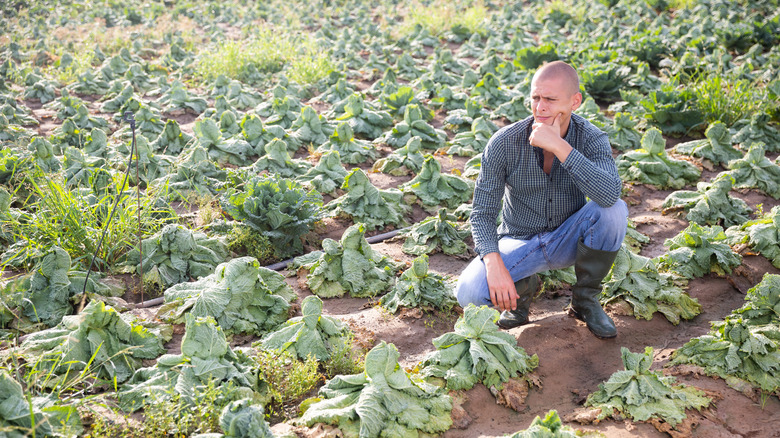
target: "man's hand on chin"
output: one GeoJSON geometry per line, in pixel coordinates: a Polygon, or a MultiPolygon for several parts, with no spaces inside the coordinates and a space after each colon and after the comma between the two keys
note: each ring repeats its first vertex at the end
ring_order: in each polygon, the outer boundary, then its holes
{"type": "Polygon", "coordinates": [[[535,122],[532,126],[532,131],[529,138],[529,142],[531,145],[552,153],[563,163],[571,150],[571,146],[561,137],[561,113],[559,113],[552,119],[550,124],[546,123],[551,118],[538,118],[543,121],[535,122]]]}

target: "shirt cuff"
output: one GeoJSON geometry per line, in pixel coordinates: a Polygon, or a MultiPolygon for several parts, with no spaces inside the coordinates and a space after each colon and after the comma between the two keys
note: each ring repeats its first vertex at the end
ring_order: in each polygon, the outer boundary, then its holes
{"type": "Polygon", "coordinates": [[[499,252],[499,249],[497,244],[492,244],[488,245],[480,245],[476,250],[481,260],[482,259],[483,259],[485,255],[489,254],[493,252],[499,252]]]}

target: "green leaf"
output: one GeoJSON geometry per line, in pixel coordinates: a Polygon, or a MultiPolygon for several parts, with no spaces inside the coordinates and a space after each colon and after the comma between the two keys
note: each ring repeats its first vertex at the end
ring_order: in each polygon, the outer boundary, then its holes
{"type": "Polygon", "coordinates": [[[528,356],[522,347],[517,347],[515,337],[505,332],[501,332],[495,322],[498,318],[498,312],[486,306],[477,307],[471,304],[464,309],[464,315],[455,323],[455,331],[435,338],[433,343],[437,350],[431,353],[422,361],[422,376],[444,378],[447,382],[447,388],[451,390],[469,389],[477,382],[481,382],[488,387],[494,386],[500,390],[504,383],[518,374],[527,374],[538,366],[538,359],[536,355],[528,356]],[[468,377],[473,374],[474,380],[468,377]]]}
{"type": "Polygon", "coordinates": [[[709,405],[712,400],[705,396],[705,392],[683,385],[674,385],[675,381],[674,377],[665,377],[659,372],[649,370],[653,360],[653,347],[646,347],[644,353],[633,353],[623,346],[621,353],[625,370],[616,372],[605,382],[599,385],[599,389],[588,396],[584,406],[592,406],[601,410],[600,419],[613,416],[615,411],[636,421],[646,421],[651,418],[659,418],[674,427],[686,418],[685,410],[693,408],[698,410],[709,405]]]}
{"type": "Polygon", "coordinates": [[[288,301],[293,295],[291,289],[283,281],[281,274],[263,267],[252,257],[242,257],[218,265],[214,273],[194,282],[177,284],[165,291],[165,301],[167,305],[160,310],[159,317],[177,322],[181,321],[186,313],[201,317],[213,317],[227,333],[245,333],[262,334],[267,331],[272,330],[287,319],[288,301]]]}
{"type": "Polygon", "coordinates": [[[417,380],[402,369],[398,363],[399,354],[396,347],[383,341],[366,354],[366,372],[349,376],[335,376],[320,389],[321,400],[310,405],[298,422],[309,427],[320,422],[337,426],[348,436],[358,436],[368,438],[377,438],[391,431],[398,436],[416,436],[421,432],[429,434],[442,433],[452,426],[450,414],[452,406],[450,397],[437,388],[417,380]]]}

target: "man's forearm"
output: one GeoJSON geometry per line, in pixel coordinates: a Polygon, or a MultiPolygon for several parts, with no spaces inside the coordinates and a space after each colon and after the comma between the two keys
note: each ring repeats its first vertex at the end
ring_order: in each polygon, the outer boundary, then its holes
{"type": "Polygon", "coordinates": [[[609,207],[615,204],[619,198],[622,190],[622,183],[616,172],[612,173],[605,170],[598,166],[578,151],[572,150],[569,155],[563,166],[569,173],[577,187],[588,197],[602,207],[609,207]]]}

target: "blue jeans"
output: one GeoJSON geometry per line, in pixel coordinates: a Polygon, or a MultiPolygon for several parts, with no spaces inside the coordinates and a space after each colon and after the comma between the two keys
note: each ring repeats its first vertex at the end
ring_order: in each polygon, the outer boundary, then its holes
{"type": "MultiPolygon", "coordinates": [[[[577,250],[577,245],[580,238],[587,247],[600,250],[615,251],[620,248],[627,230],[628,209],[624,201],[619,200],[612,206],[604,209],[591,200],[553,231],[540,233],[527,240],[522,240],[509,237],[502,237],[498,243],[500,255],[513,280],[516,281],[542,271],[565,268],[574,264],[577,250]]],[[[459,304],[464,307],[470,303],[492,306],[486,275],[486,269],[483,260],[478,256],[461,272],[455,292],[459,304]]]]}

